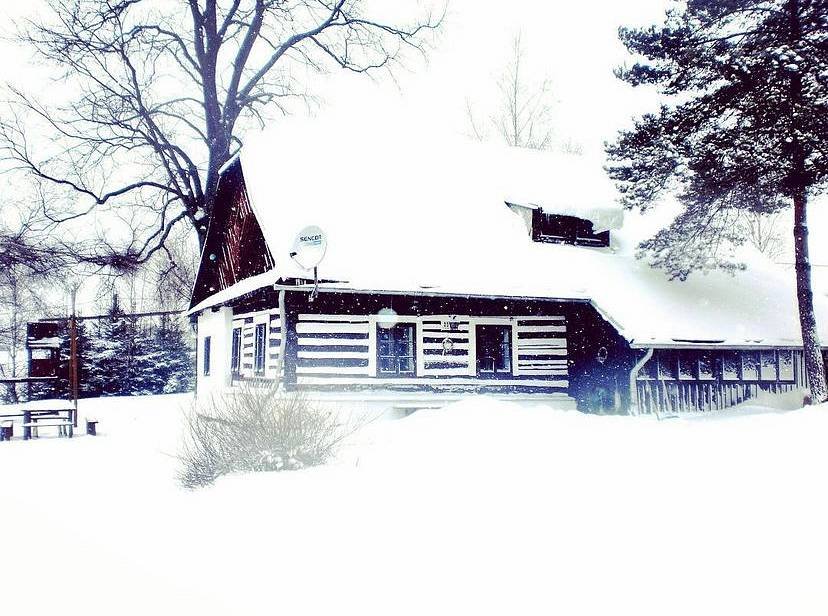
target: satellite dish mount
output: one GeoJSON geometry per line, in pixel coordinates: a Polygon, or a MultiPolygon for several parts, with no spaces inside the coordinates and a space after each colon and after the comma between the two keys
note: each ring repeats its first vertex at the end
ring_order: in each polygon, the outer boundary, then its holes
{"type": "Polygon", "coordinates": [[[289,255],[304,271],[313,270],[314,286],[309,298],[312,303],[318,295],[318,266],[325,256],[327,245],[327,239],[322,229],[317,226],[313,225],[304,228],[298,233],[294,241],[292,250],[289,255]]]}

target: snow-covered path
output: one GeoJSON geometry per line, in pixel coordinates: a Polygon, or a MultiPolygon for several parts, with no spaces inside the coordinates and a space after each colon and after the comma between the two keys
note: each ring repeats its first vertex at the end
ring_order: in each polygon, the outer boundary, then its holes
{"type": "Polygon", "coordinates": [[[824,488],[828,462],[828,407],[783,413],[657,422],[650,419],[593,416],[472,399],[440,411],[424,411],[404,420],[371,424],[333,466],[300,472],[229,477],[200,492],[181,491],[174,479],[181,412],[186,396],[84,401],[80,411],[98,416],[102,437],[0,443],[0,579],[3,614],[245,614],[543,614],[828,614],[828,500],[824,488]]]}

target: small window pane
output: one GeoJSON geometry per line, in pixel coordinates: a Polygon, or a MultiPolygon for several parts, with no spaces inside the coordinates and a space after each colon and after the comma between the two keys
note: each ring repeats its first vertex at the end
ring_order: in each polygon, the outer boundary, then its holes
{"type": "Polygon", "coordinates": [[[639,380],[651,380],[656,378],[656,371],[658,366],[658,362],[656,358],[652,358],[643,365],[639,373],[639,380]]]}
{"type": "Polygon", "coordinates": [[[793,355],[793,351],[779,351],[779,379],[783,381],[794,381],[793,355]]]}
{"type": "Polygon", "coordinates": [[[714,380],[714,370],[712,356],[710,353],[702,353],[699,358],[698,362],[699,376],[699,380],[714,380]]]}
{"type": "Polygon", "coordinates": [[[679,379],[684,380],[692,380],[696,378],[696,367],[694,359],[692,355],[688,353],[679,353],[679,379]]]}
{"type": "Polygon", "coordinates": [[[241,328],[234,328],[233,330],[231,356],[231,371],[236,374],[239,373],[241,352],[241,328]]]}
{"type": "Polygon", "coordinates": [[[664,352],[659,356],[658,361],[659,379],[672,380],[676,379],[677,373],[677,357],[674,353],[664,352]]]}
{"type": "Polygon", "coordinates": [[[254,364],[255,370],[258,373],[263,373],[265,366],[266,329],[266,324],[257,324],[255,330],[254,364]]]}
{"type": "Polygon", "coordinates": [[[206,376],[210,375],[211,363],[211,336],[205,336],[203,343],[203,374],[206,376]]]}
{"type": "Polygon", "coordinates": [[[722,360],[723,364],[722,373],[723,380],[734,381],[739,379],[739,356],[738,352],[728,351],[723,353],[722,360]]]}
{"type": "Polygon", "coordinates": [[[742,358],[743,380],[749,381],[754,380],[758,380],[759,376],[759,354],[756,352],[744,352],[742,358]]]}
{"type": "Polygon", "coordinates": [[[761,380],[773,381],[777,380],[776,359],[775,351],[761,351],[761,380]]]}
{"type": "Polygon", "coordinates": [[[394,358],[390,357],[382,357],[379,361],[379,368],[381,372],[386,373],[394,373],[396,365],[394,358]]]}
{"type": "Polygon", "coordinates": [[[511,337],[509,329],[503,328],[500,332],[500,354],[496,358],[497,370],[503,372],[511,372],[511,337]]]}
{"type": "Polygon", "coordinates": [[[399,361],[399,369],[400,373],[414,373],[414,362],[412,358],[401,358],[399,361]]]}

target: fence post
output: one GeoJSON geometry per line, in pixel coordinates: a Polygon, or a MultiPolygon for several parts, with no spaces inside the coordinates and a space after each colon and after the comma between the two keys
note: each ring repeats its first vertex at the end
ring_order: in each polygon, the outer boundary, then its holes
{"type": "Polygon", "coordinates": [[[76,297],[78,286],[73,286],[71,290],[71,312],[69,326],[70,324],[70,393],[74,406],[73,428],[77,428],[78,386],[77,326],[76,315],[76,297]]]}

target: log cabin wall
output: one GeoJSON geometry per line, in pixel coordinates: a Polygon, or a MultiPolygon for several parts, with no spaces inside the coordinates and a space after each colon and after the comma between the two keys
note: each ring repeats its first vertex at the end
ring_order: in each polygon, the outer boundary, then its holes
{"type": "MultiPolygon", "coordinates": [[[[231,323],[240,340],[233,380],[276,380],[280,366],[287,388],[314,390],[351,390],[382,389],[439,391],[564,393],[577,401],[580,410],[603,413],[626,413],[631,403],[630,372],[643,351],[633,350],[613,326],[586,302],[452,297],[417,297],[381,294],[322,292],[317,300],[310,303],[307,292],[287,291],[285,327],[279,320],[276,291],[264,289],[238,300],[231,323]],[[510,347],[508,373],[482,374],[479,347],[482,338],[506,331],[510,347]],[[410,338],[395,343],[411,346],[411,357],[382,357],[381,346],[390,344],[381,324],[390,310],[395,314],[395,321],[410,333],[410,338]],[[280,363],[281,337],[285,335],[285,359],[280,363]],[[383,361],[395,363],[391,371],[383,372],[383,361]]],[[[802,390],[806,385],[801,351],[792,349],[692,350],[658,349],[639,374],[635,389],[641,413],[681,413],[719,410],[756,397],[762,392],[781,393],[802,390]]]]}
{"type": "Polygon", "coordinates": [[[410,375],[384,375],[378,364],[379,349],[377,339],[387,324],[382,316],[371,314],[354,315],[299,313],[296,324],[297,344],[296,383],[300,386],[428,386],[432,387],[538,388],[564,390],[568,387],[568,371],[565,317],[438,315],[397,314],[394,322],[400,326],[410,326],[413,370],[410,375]],[[494,375],[487,381],[478,378],[477,345],[477,326],[501,327],[509,335],[510,349],[506,357],[509,364],[508,374],[494,375]]]}
{"type": "MultiPolygon", "coordinates": [[[[582,343],[571,354],[568,340],[570,323],[579,325],[597,316],[588,304],[581,302],[559,302],[458,297],[417,297],[390,295],[323,292],[314,302],[309,301],[307,292],[287,292],[287,319],[284,375],[286,386],[302,389],[373,389],[480,391],[531,391],[569,393],[571,367],[582,362],[582,343]],[[409,350],[394,356],[383,355],[393,344],[409,350]],[[392,310],[397,328],[384,327],[392,310]],[[497,355],[508,343],[508,351],[489,359],[485,353],[497,355]]],[[[277,319],[275,291],[265,290],[247,297],[235,307],[234,325],[240,328],[243,342],[238,378],[276,378],[272,368],[257,374],[252,362],[256,344],[253,318],[265,314],[277,319]]],[[[282,328],[277,336],[268,329],[267,347],[274,350],[273,361],[277,360],[282,328]]]]}

